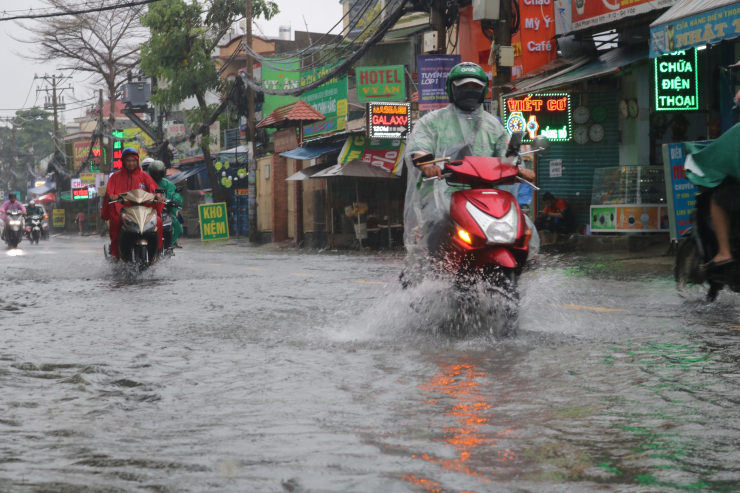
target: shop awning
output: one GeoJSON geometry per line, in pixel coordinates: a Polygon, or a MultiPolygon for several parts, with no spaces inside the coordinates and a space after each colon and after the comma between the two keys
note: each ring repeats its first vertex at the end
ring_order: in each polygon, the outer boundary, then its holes
{"type": "Polygon", "coordinates": [[[45,182],[45,183],[36,187],[28,189],[28,193],[38,195],[46,194],[50,191],[55,189],[55,182],[45,182]]]}
{"type": "Polygon", "coordinates": [[[390,173],[386,170],[364,161],[353,160],[348,162],[333,165],[324,170],[312,175],[311,178],[315,179],[322,178],[346,177],[367,178],[377,178],[386,179],[399,178],[395,175],[390,173]]]}
{"type": "Polygon", "coordinates": [[[682,0],[667,11],[650,25],[650,57],[654,58],[661,55],[708,44],[714,44],[726,39],[734,39],[740,35],[740,0],[682,0]]]}
{"type": "Polygon", "coordinates": [[[174,184],[178,183],[206,169],[206,164],[198,165],[179,171],[179,172],[169,176],[166,178],[174,184]]]}
{"type": "Polygon", "coordinates": [[[232,164],[237,162],[246,164],[248,161],[248,152],[249,146],[245,144],[231,149],[220,151],[217,155],[218,159],[221,160],[230,161],[232,164]]]}
{"type": "Polygon", "coordinates": [[[600,77],[617,72],[617,70],[639,61],[648,58],[648,48],[644,46],[635,46],[633,47],[621,47],[608,52],[590,61],[574,65],[554,75],[530,79],[523,84],[517,86],[517,90],[504,96],[505,98],[547,90],[562,86],[571,85],[584,80],[600,77]]]}
{"type": "Polygon", "coordinates": [[[298,160],[309,160],[314,159],[326,154],[339,151],[344,147],[344,142],[329,144],[301,147],[299,147],[279,154],[287,158],[298,160]]]}
{"type": "Polygon", "coordinates": [[[305,168],[297,172],[286,179],[286,181],[301,181],[306,180],[310,178],[315,174],[324,170],[329,167],[335,165],[332,163],[322,163],[305,168]]]}

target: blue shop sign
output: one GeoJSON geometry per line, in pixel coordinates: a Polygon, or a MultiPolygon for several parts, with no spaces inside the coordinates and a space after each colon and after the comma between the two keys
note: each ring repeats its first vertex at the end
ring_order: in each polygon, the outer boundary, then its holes
{"type": "MultiPolygon", "coordinates": [[[[687,50],[691,48],[710,44],[714,44],[726,39],[732,39],[740,36],[740,1],[732,4],[658,24],[662,20],[659,18],[651,28],[650,57],[653,58],[680,50],[687,50]]],[[[672,8],[665,15],[670,14],[672,8]]]]}

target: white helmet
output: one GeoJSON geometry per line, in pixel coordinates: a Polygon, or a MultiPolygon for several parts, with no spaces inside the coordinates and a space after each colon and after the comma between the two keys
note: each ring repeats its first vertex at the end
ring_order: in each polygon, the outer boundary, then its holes
{"type": "Polygon", "coordinates": [[[140,164],[142,170],[146,171],[148,167],[151,163],[155,161],[153,158],[149,157],[146,157],[140,164]]]}

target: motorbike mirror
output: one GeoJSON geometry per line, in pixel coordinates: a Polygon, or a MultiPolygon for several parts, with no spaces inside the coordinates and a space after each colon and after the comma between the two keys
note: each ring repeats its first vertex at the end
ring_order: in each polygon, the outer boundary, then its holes
{"type": "Polygon", "coordinates": [[[154,193],[160,194],[164,194],[165,192],[165,190],[161,188],[157,188],[154,193]]]}
{"type": "Polygon", "coordinates": [[[532,148],[535,150],[539,149],[539,153],[544,155],[548,153],[550,146],[550,142],[546,137],[542,135],[537,135],[533,141],[532,148]]]}

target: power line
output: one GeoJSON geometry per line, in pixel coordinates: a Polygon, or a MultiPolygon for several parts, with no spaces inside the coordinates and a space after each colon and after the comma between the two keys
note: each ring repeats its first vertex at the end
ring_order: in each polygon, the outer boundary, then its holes
{"type": "Polygon", "coordinates": [[[99,12],[129,7],[133,7],[153,3],[160,0],[139,0],[120,4],[89,9],[77,10],[70,10],[62,12],[57,12],[45,14],[31,14],[0,18],[0,21],[4,21],[24,19],[35,19],[55,17],[71,15],[75,15],[99,12]]]}

